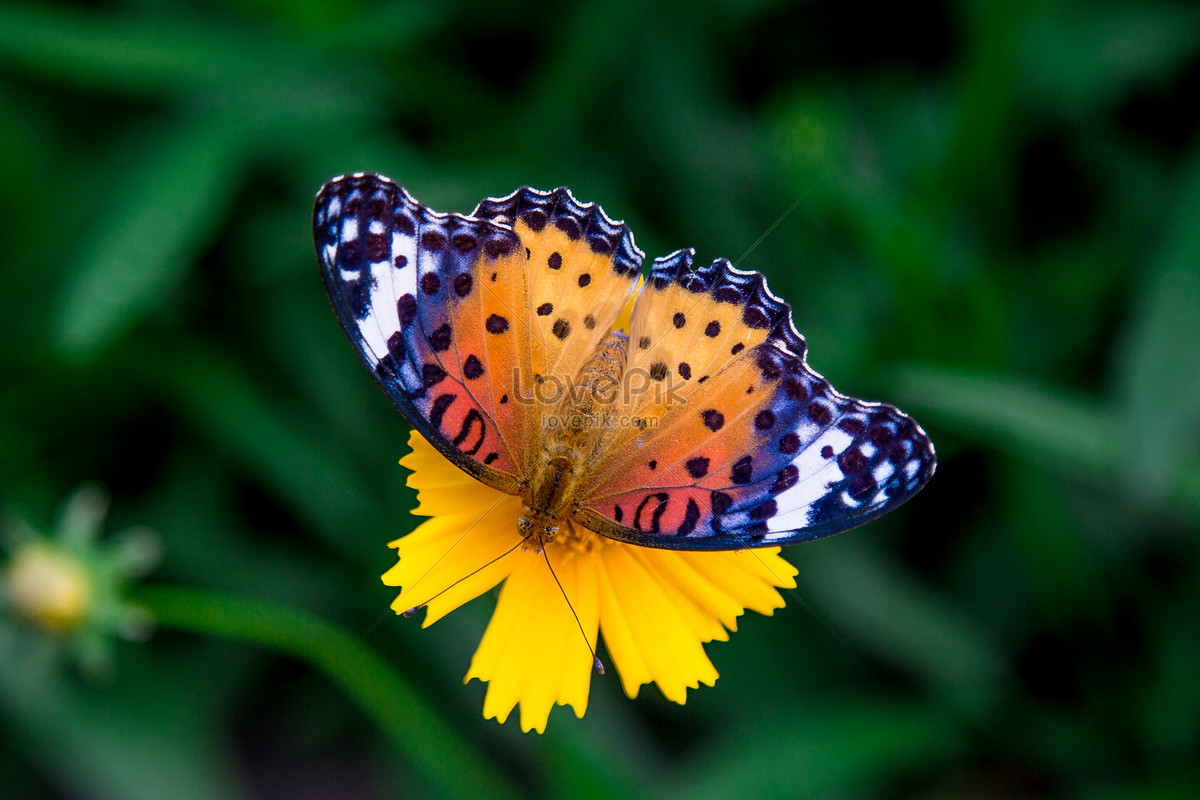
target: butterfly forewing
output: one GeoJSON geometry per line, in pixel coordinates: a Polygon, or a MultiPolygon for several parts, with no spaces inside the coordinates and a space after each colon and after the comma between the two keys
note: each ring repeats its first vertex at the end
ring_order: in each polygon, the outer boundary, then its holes
{"type": "Polygon", "coordinates": [[[613,324],[636,284],[643,259],[625,225],[610,220],[596,204],[579,204],[565,188],[545,193],[525,187],[506,197],[483,200],[472,216],[434,213],[387,178],[369,173],[334,178],[317,195],[313,233],[328,293],[348,336],[386,393],[417,429],[454,463],[492,487],[511,492],[519,490],[540,447],[543,421],[556,409],[576,371],[613,324]]]}
{"type": "MultiPolygon", "coordinates": [[[[596,204],[580,204],[565,187],[547,193],[524,187],[505,197],[485,199],[473,214],[510,228],[519,236],[525,257],[522,296],[511,295],[502,317],[489,317],[488,324],[505,328],[517,350],[510,363],[503,361],[509,401],[502,410],[501,427],[514,430],[530,452],[540,447],[546,421],[555,414],[581,366],[611,328],[636,285],[643,258],[625,224],[611,221],[596,204]]],[[[502,295],[513,290],[497,281],[489,285],[502,295]]]]}
{"type": "Polygon", "coordinates": [[[501,356],[486,349],[479,323],[483,304],[479,274],[503,274],[507,281],[524,275],[525,254],[514,232],[478,219],[434,214],[389,180],[373,175],[354,175],[329,181],[318,196],[314,216],[316,246],[328,293],[347,334],[382,388],[416,428],[454,463],[489,485],[511,490],[524,455],[495,422],[493,384],[484,379],[489,365],[502,361],[501,356]]]}

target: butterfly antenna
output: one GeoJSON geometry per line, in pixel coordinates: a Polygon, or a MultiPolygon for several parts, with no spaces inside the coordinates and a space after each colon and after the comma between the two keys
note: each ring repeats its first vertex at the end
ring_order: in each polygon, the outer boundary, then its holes
{"type": "Polygon", "coordinates": [[[520,546],[525,543],[524,539],[517,542],[513,547],[449,585],[422,603],[403,612],[402,616],[406,618],[410,618],[421,608],[425,606],[459,584],[468,579],[510,554],[520,546]]]}
{"type": "Polygon", "coordinates": [[[592,656],[594,668],[598,674],[605,675],[605,669],[603,664],[596,654],[589,640],[588,639],[578,615],[565,592],[560,581],[554,571],[544,546],[543,545],[542,552],[548,568],[576,622],[579,630],[592,656]]]}

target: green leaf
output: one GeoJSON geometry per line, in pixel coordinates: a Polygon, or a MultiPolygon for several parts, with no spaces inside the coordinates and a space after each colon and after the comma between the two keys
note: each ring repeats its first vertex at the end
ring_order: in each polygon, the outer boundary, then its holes
{"type": "Polygon", "coordinates": [[[377,560],[369,557],[375,539],[359,537],[349,541],[344,534],[365,524],[379,524],[378,540],[384,540],[396,531],[384,528],[389,517],[378,500],[364,488],[364,482],[343,454],[263,390],[231,360],[197,349],[175,351],[170,358],[155,359],[154,372],[161,378],[168,393],[198,431],[256,477],[288,506],[313,523],[333,550],[373,563],[377,560]]]}
{"type": "Polygon", "coordinates": [[[1038,100],[1054,108],[1085,112],[1092,105],[1116,102],[1137,85],[1160,81],[1174,74],[1200,46],[1195,30],[1200,29],[1200,16],[1195,7],[1174,3],[1138,3],[1130,4],[1040,3],[1027,6],[1034,12],[1021,32],[1019,59],[1023,80],[1038,100]]]}
{"type": "MultiPolygon", "coordinates": [[[[1122,483],[1127,489],[1132,484],[1135,496],[1148,485],[1167,492],[1164,499],[1175,508],[1200,518],[1200,466],[1196,462],[1194,423],[1200,403],[1187,404],[1190,390],[1178,387],[1195,382],[1196,374],[1178,374],[1168,363],[1170,355],[1148,347],[1142,351],[1157,370],[1161,385],[1168,384],[1165,394],[1150,391],[1151,380],[1134,381],[1137,403],[1127,399],[1120,415],[1091,399],[1012,376],[989,375],[927,365],[910,365],[897,372],[897,394],[903,404],[928,424],[933,423],[975,442],[984,443],[1028,463],[1073,478],[1083,477],[1102,484],[1122,483]],[[1158,446],[1154,452],[1171,467],[1169,480],[1159,471],[1163,465],[1144,456],[1129,457],[1130,448],[1158,446]],[[1142,440],[1130,446],[1131,435],[1140,432],[1137,423],[1119,424],[1135,412],[1143,414],[1142,440]],[[1176,431],[1176,439],[1166,442],[1161,426],[1176,431]],[[1153,478],[1149,484],[1136,473],[1139,466],[1153,478]]],[[[1185,362],[1195,354],[1181,356],[1185,362]]]]}
{"type": "Polygon", "coordinates": [[[932,422],[974,441],[983,442],[1023,460],[1075,474],[1081,472],[1096,478],[1111,478],[1116,468],[1121,439],[1116,423],[1100,403],[1081,396],[1039,385],[1026,379],[1009,376],[974,373],[929,365],[911,365],[900,370],[896,384],[899,396],[927,425],[932,422]]]}
{"type": "Polygon", "coordinates": [[[87,14],[24,4],[0,4],[0,59],[38,73],[86,87],[110,90],[118,89],[140,93],[218,85],[236,85],[247,77],[281,73],[282,66],[294,63],[303,52],[280,44],[279,39],[230,26],[219,27],[200,19],[87,14]]]}
{"type": "Polygon", "coordinates": [[[212,593],[164,587],[143,587],[135,599],[144,603],[162,625],[251,642],[300,659],[335,682],[373,720],[432,782],[441,787],[449,797],[510,797],[515,795],[502,776],[432,709],[414,688],[361,641],[335,626],[304,611],[274,603],[212,593]]]}
{"type": "Polygon", "coordinates": [[[1180,195],[1152,267],[1135,315],[1126,333],[1117,372],[1118,411],[1124,429],[1125,477],[1134,495],[1162,499],[1177,485],[1183,467],[1200,456],[1200,252],[1200,150],[1194,150],[1188,170],[1183,175],[1180,195]]]}
{"type": "Polygon", "coordinates": [[[245,797],[220,755],[215,732],[183,686],[173,684],[171,674],[151,669],[143,662],[123,661],[115,686],[105,689],[86,687],[68,678],[54,662],[34,657],[33,641],[6,637],[9,632],[0,628],[0,707],[9,736],[21,743],[35,761],[42,762],[44,773],[71,795],[102,800],[234,800],[245,797]]]}
{"type": "Polygon", "coordinates": [[[955,608],[951,598],[942,595],[880,554],[851,540],[840,540],[830,546],[808,549],[794,563],[801,572],[797,582],[815,595],[822,610],[854,640],[900,670],[918,678],[958,710],[981,717],[991,712],[1014,689],[1010,668],[1001,650],[975,622],[955,608]]]}
{"type": "Polygon", "coordinates": [[[149,153],[139,155],[137,164],[129,164],[126,179],[101,201],[91,233],[68,272],[52,321],[54,345],[62,359],[77,363],[88,361],[162,303],[193,264],[228,207],[239,184],[243,152],[241,136],[225,119],[200,120],[171,136],[164,136],[149,153]]]}
{"type": "Polygon", "coordinates": [[[798,718],[753,725],[749,732],[742,726],[681,774],[681,779],[666,796],[672,798],[792,798],[862,797],[880,781],[898,774],[915,773],[946,760],[961,748],[962,733],[954,722],[927,707],[882,700],[874,701],[848,698],[835,710],[822,710],[798,718]]]}

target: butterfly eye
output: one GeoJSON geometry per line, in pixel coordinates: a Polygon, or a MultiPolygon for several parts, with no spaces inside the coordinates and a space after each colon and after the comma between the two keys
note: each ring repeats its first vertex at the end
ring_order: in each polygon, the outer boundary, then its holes
{"type": "Polygon", "coordinates": [[[540,522],[536,518],[532,520],[525,517],[520,517],[517,522],[518,532],[527,540],[533,544],[534,548],[540,550],[543,544],[555,540],[560,530],[559,526],[540,522]]]}

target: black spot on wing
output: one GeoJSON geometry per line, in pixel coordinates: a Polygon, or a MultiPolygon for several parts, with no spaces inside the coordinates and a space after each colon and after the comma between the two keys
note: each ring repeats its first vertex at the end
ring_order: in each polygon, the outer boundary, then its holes
{"type": "Polygon", "coordinates": [[[481,414],[476,409],[470,408],[465,416],[459,432],[451,442],[469,457],[476,454],[482,446],[486,437],[487,426],[481,414]]]}
{"type": "Polygon", "coordinates": [[[699,507],[693,498],[689,497],[687,503],[684,519],[676,533],[681,536],[687,536],[694,532],[701,515],[699,507]]]}
{"type": "Polygon", "coordinates": [[[452,340],[452,335],[450,323],[444,323],[433,331],[429,336],[429,343],[434,352],[445,352],[451,346],[452,340]]]}
{"type": "Polygon", "coordinates": [[[634,529],[639,531],[657,534],[661,532],[660,526],[661,518],[667,507],[669,496],[665,491],[646,495],[638,506],[634,515],[633,524],[634,529]]]}
{"type": "MultiPolygon", "coordinates": [[[[767,341],[785,352],[801,358],[807,348],[803,338],[796,332],[791,322],[791,308],[787,303],[770,294],[765,279],[759,272],[737,270],[727,259],[717,259],[707,266],[693,267],[694,251],[688,248],[654,261],[648,279],[648,286],[659,289],[674,283],[694,294],[708,293],[718,304],[730,304],[742,307],[741,320],[748,328],[768,331],[767,341]]],[[[700,322],[705,335],[714,338],[722,333],[721,325],[715,319],[700,322]]],[[[734,356],[742,348],[735,345],[734,356]]]]}
{"type": "Polygon", "coordinates": [[[752,477],[752,472],[753,456],[746,455],[735,461],[731,469],[730,478],[733,484],[738,485],[750,484],[752,477]]]}
{"type": "Polygon", "coordinates": [[[450,392],[439,396],[435,399],[430,408],[430,412],[428,418],[433,428],[440,431],[443,418],[445,413],[458,396],[450,392]]]}
{"type": "Polygon", "coordinates": [[[398,298],[397,305],[398,319],[400,324],[401,330],[407,329],[416,317],[418,312],[418,307],[416,299],[411,293],[407,293],[398,298]]]}
{"type": "Polygon", "coordinates": [[[472,380],[477,379],[483,375],[485,370],[481,361],[475,354],[469,354],[463,365],[463,374],[465,378],[472,380]]]}

